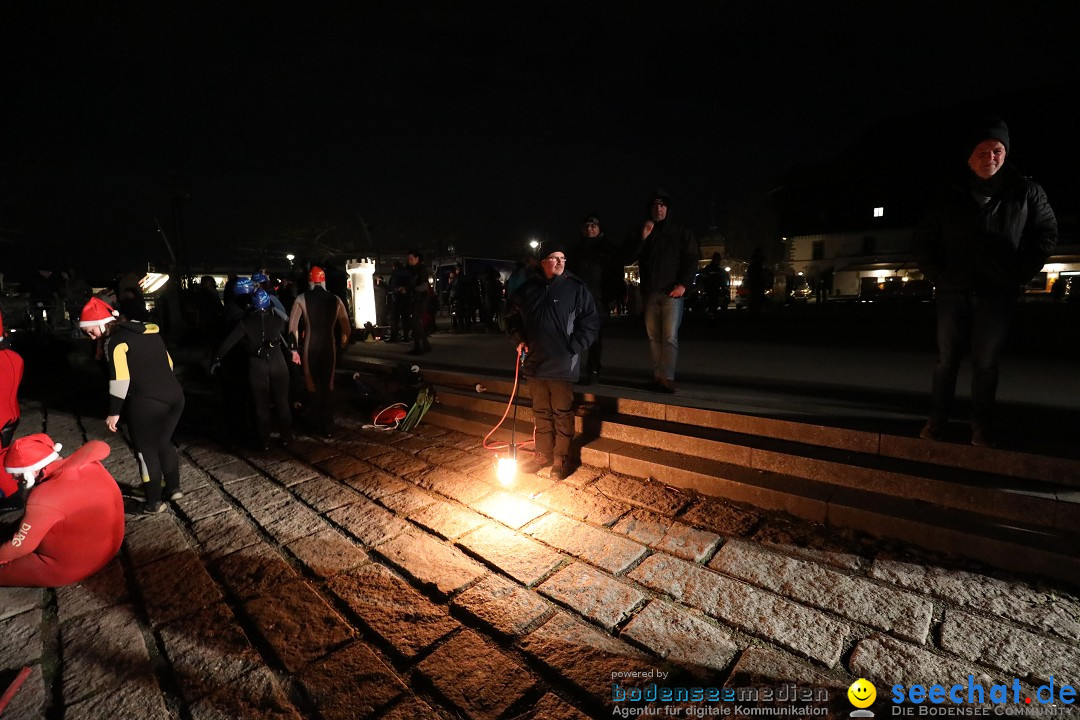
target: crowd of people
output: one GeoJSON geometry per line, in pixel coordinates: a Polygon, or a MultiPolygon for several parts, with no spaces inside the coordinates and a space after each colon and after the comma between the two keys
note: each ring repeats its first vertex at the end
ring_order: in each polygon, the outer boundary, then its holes
{"type": "MultiPolygon", "coordinates": [[[[615,270],[635,261],[640,267],[642,302],[655,391],[674,394],[683,306],[698,274],[699,249],[692,231],[671,219],[671,198],[660,189],[650,196],[640,229],[629,243],[608,242],[597,214],[587,215],[573,243],[548,243],[504,281],[494,270],[473,282],[458,268],[449,275],[449,296],[455,329],[468,330],[474,322],[505,329],[517,346],[521,370],[529,385],[535,426],[535,455],[522,469],[534,473],[547,466],[556,480],[570,474],[574,383],[594,381],[603,371],[603,324],[620,288],[613,280],[615,270]]],[[[958,367],[965,352],[973,361],[971,444],[994,446],[993,424],[1000,355],[1022,285],[1043,265],[1057,241],[1057,222],[1042,188],[1005,162],[1011,144],[1007,125],[997,120],[980,125],[968,139],[967,167],[946,180],[916,233],[920,269],[936,286],[938,357],[932,383],[930,416],[920,434],[924,439],[939,440],[952,415],[958,367]]],[[[343,299],[326,289],[326,272],[311,266],[302,294],[277,293],[265,271],[229,280],[222,303],[212,278],[204,278],[197,290],[199,320],[214,348],[211,369],[224,378],[226,412],[237,413],[237,427],[250,418],[256,447],[268,448],[274,433],[285,446],[293,439],[294,409],[304,407],[308,433],[330,438],[334,433],[334,374],[339,354],[353,333],[343,299]]],[[[18,396],[24,362],[8,343],[0,320],[0,502],[25,492],[25,513],[14,535],[0,549],[0,585],[52,586],[76,582],[99,570],[117,551],[123,538],[124,510],[118,487],[101,464],[110,448],[94,440],[63,459],[60,446],[41,433],[15,438],[20,419],[18,396]]],[[[109,404],[104,423],[114,433],[123,418],[139,461],[145,492],[144,513],[157,513],[182,496],[177,452],[172,438],[185,406],[184,392],[173,371],[173,359],[137,291],[88,297],[77,314],[79,330],[97,343],[97,353],[107,367],[109,404]]],[[[390,316],[388,341],[412,340],[411,355],[430,353],[434,293],[421,252],[410,249],[404,265],[396,264],[384,289],[390,316]]],[[[708,305],[718,312],[731,282],[716,256],[702,274],[708,305]]],[[[39,273],[42,289],[51,278],[39,273]]]]}

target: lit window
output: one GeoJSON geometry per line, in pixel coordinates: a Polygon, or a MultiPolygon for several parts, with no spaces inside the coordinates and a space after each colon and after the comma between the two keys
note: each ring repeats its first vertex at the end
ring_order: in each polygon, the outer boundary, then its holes
{"type": "Polygon", "coordinates": [[[875,207],[873,210],[873,217],[883,217],[884,213],[884,207],[875,207]]]}

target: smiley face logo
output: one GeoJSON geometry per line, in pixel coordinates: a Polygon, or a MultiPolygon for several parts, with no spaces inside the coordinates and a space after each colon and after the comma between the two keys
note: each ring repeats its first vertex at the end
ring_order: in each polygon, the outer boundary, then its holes
{"type": "Polygon", "coordinates": [[[861,678],[852,683],[848,690],[848,697],[851,704],[857,708],[866,708],[873,704],[876,699],[876,689],[873,684],[865,679],[861,678]]]}

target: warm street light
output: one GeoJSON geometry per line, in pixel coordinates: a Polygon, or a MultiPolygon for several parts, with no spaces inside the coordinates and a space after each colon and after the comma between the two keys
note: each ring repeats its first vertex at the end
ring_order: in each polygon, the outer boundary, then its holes
{"type": "Polygon", "coordinates": [[[534,251],[538,248],[540,243],[535,239],[531,239],[533,240],[530,240],[529,245],[534,251]]]}

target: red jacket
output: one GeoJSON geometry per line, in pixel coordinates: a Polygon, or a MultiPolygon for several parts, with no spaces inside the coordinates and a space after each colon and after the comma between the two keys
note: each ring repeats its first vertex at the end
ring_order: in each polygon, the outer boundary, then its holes
{"type": "Polygon", "coordinates": [[[0,428],[6,426],[10,421],[18,419],[21,414],[17,396],[17,392],[23,375],[24,363],[20,355],[9,348],[0,347],[0,428]]]}
{"type": "Polygon", "coordinates": [[[99,461],[109,455],[109,446],[102,441],[91,441],[65,459],[57,460],[47,468],[47,476],[29,491],[25,514],[13,538],[0,547],[0,586],[53,587],[76,583],[97,572],[115,556],[122,544],[125,524],[123,501],[117,483],[99,461]]]}

